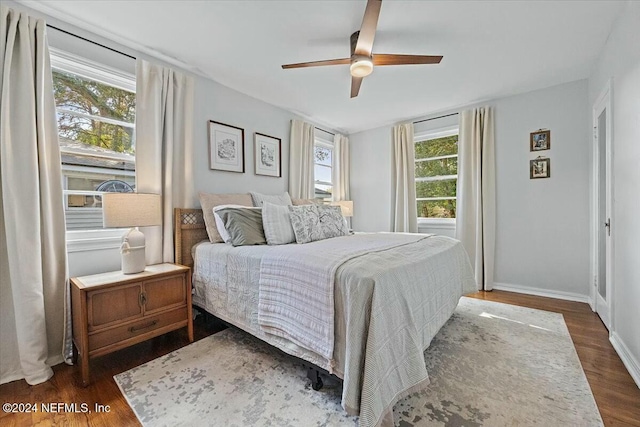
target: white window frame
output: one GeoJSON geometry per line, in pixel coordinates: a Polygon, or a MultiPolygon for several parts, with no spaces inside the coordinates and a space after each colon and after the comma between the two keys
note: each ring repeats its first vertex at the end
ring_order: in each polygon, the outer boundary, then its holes
{"type": "Polygon", "coordinates": [[[315,184],[326,185],[330,185],[333,189],[333,182],[320,181],[316,179],[315,174],[315,169],[316,165],[319,166],[329,168],[331,169],[331,180],[333,180],[334,156],[335,153],[333,140],[331,140],[316,136],[314,140],[314,199],[315,197],[315,184]],[[331,160],[332,158],[331,166],[320,164],[315,161],[315,148],[318,147],[326,148],[331,150],[331,160]]]}
{"type": "MultiPolygon", "coordinates": [[[[432,130],[421,132],[414,135],[414,143],[446,137],[455,135],[459,135],[459,125],[453,125],[432,130]]],[[[456,218],[434,218],[418,217],[418,225],[419,229],[429,228],[431,230],[437,229],[446,230],[455,230],[456,226],[456,218]]],[[[458,179],[459,175],[443,176],[428,178],[416,178],[415,182],[424,181],[430,181],[455,178],[458,179]]],[[[416,162],[422,160],[435,160],[445,158],[458,158],[458,154],[421,159],[415,159],[416,162]]],[[[419,200],[440,200],[444,198],[428,198],[430,199],[418,198],[416,195],[416,205],[419,200]]]]}
{"type": "MultiPolygon", "coordinates": [[[[50,57],[52,69],[73,74],[105,84],[136,93],[136,77],[132,74],[55,48],[50,48],[50,57]]],[[[128,230],[124,228],[113,228],[115,229],[66,230],[67,249],[68,253],[120,248],[122,236],[128,230]]],[[[121,125],[135,128],[135,124],[123,123],[101,117],[97,119],[107,122],[118,122],[113,124],[121,125]]],[[[73,114],[80,115],[74,112],[73,114]]]]}

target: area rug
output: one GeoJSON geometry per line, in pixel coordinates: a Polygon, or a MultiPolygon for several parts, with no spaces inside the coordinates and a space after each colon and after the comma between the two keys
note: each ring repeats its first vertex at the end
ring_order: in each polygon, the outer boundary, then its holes
{"type": "MultiPolygon", "coordinates": [[[[394,408],[395,425],[399,427],[426,426],[602,426],[602,421],[563,318],[560,314],[463,297],[454,314],[433,340],[424,355],[431,382],[428,387],[399,401],[394,408]]],[[[275,426],[279,427],[322,426],[356,426],[358,417],[347,417],[341,406],[341,383],[330,378],[324,378],[325,387],[319,391],[312,390],[303,367],[294,359],[235,328],[230,328],[114,377],[124,396],[143,426],[275,426]]]]}

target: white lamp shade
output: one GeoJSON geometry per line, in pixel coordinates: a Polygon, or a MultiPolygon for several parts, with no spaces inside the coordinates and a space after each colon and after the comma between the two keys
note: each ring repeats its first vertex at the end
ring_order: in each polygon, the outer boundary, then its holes
{"type": "Polygon", "coordinates": [[[144,226],[156,226],[162,224],[161,211],[161,196],[156,194],[128,193],[104,193],[102,197],[103,211],[103,225],[107,228],[139,227],[144,226]]]}
{"type": "Polygon", "coordinates": [[[342,215],[346,217],[352,217],[353,215],[353,201],[348,201],[344,200],[346,201],[339,201],[331,203],[331,205],[337,206],[341,206],[342,215]]]}

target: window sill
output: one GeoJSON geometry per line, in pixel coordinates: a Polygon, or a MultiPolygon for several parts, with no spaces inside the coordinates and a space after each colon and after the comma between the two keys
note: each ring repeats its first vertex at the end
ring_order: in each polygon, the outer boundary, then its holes
{"type": "Polygon", "coordinates": [[[456,225],[456,219],[444,218],[418,218],[418,225],[421,226],[436,228],[455,229],[456,225]]]}
{"type": "Polygon", "coordinates": [[[433,230],[456,230],[456,219],[422,218],[418,218],[418,228],[419,232],[425,232],[433,230]]]}
{"type": "Polygon", "coordinates": [[[102,250],[119,249],[122,241],[122,237],[127,229],[99,229],[95,230],[66,231],[67,247],[67,253],[81,252],[102,250]]]}

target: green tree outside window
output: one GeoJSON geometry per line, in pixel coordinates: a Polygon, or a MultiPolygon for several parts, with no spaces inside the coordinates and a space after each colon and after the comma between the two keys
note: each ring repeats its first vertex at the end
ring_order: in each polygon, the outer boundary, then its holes
{"type": "Polygon", "coordinates": [[[53,74],[54,92],[57,108],[59,133],[60,137],[118,152],[134,154],[135,148],[133,127],[120,125],[108,121],[115,121],[129,124],[133,124],[135,120],[135,93],[101,83],[75,75],[55,70],[53,74]],[[111,119],[106,121],[100,118],[111,119]]]}
{"type": "Polygon", "coordinates": [[[451,198],[436,200],[417,200],[418,217],[427,218],[456,218],[456,198],[458,163],[458,135],[415,142],[415,156],[416,198],[451,198]],[[427,178],[426,181],[420,178],[427,178]],[[435,178],[430,181],[428,178],[435,178]]]}

